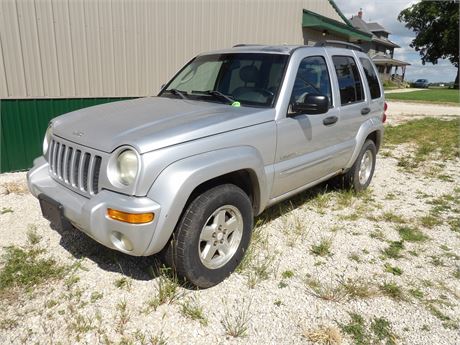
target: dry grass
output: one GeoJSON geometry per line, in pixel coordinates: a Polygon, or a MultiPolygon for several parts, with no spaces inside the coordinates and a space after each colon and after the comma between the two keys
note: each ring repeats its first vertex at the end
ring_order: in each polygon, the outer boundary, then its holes
{"type": "Polygon", "coordinates": [[[19,181],[13,181],[9,182],[6,182],[1,184],[0,186],[4,188],[4,194],[13,194],[22,195],[28,193],[28,188],[25,182],[19,181]]]}
{"type": "Polygon", "coordinates": [[[342,343],[342,335],[340,331],[337,327],[329,326],[321,326],[315,329],[305,330],[302,332],[302,336],[313,343],[325,345],[337,345],[342,343]]]}

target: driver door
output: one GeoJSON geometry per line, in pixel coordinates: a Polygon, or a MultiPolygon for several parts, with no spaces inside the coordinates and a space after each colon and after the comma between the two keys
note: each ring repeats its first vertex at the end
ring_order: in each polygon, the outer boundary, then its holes
{"type": "Polygon", "coordinates": [[[275,176],[271,198],[275,198],[289,192],[314,182],[341,169],[335,158],[340,154],[341,147],[338,132],[340,128],[340,112],[334,104],[331,89],[332,81],[327,56],[318,55],[303,58],[299,64],[291,95],[289,108],[286,116],[277,121],[277,150],[275,160],[275,176]],[[325,94],[329,99],[330,108],[326,113],[313,115],[292,112],[291,105],[295,102],[302,102],[306,94],[325,94]]]}

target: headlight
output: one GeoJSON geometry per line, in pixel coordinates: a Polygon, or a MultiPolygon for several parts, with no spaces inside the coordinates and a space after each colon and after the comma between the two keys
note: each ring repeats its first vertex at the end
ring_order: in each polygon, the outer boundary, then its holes
{"type": "Polygon", "coordinates": [[[48,150],[50,141],[51,140],[52,132],[52,128],[51,124],[50,124],[46,131],[45,136],[43,142],[43,155],[45,156],[48,150]]]}
{"type": "Polygon", "coordinates": [[[139,162],[138,163],[138,158],[135,152],[129,149],[123,151],[118,155],[117,160],[117,167],[118,179],[120,183],[127,186],[131,184],[135,179],[137,175],[139,162]]]}

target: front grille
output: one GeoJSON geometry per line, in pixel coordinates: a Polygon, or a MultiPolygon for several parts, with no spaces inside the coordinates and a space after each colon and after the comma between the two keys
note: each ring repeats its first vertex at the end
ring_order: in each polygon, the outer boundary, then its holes
{"type": "Polygon", "coordinates": [[[77,147],[73,144],[61,142],[53,138],[50,143],[48,160],[51,173],[54,178],[74,189],[76,189],[85,194],[93,195],[98,193],[99,185],[99,179],[102,157],[87,151],[83,148],[77,147]]]}

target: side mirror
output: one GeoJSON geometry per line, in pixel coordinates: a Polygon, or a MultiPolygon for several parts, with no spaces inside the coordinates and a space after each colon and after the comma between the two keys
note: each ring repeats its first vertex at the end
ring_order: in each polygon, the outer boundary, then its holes
{"type": "Polygon", "coordinates": [[[292,106],[292,111],[297,114],[301,113],[304,114],[323,114],[327,112],[329,108],[329,100],[327,96],[315,94],[306,95],[303,102],[295,103],[292,106]]]}

